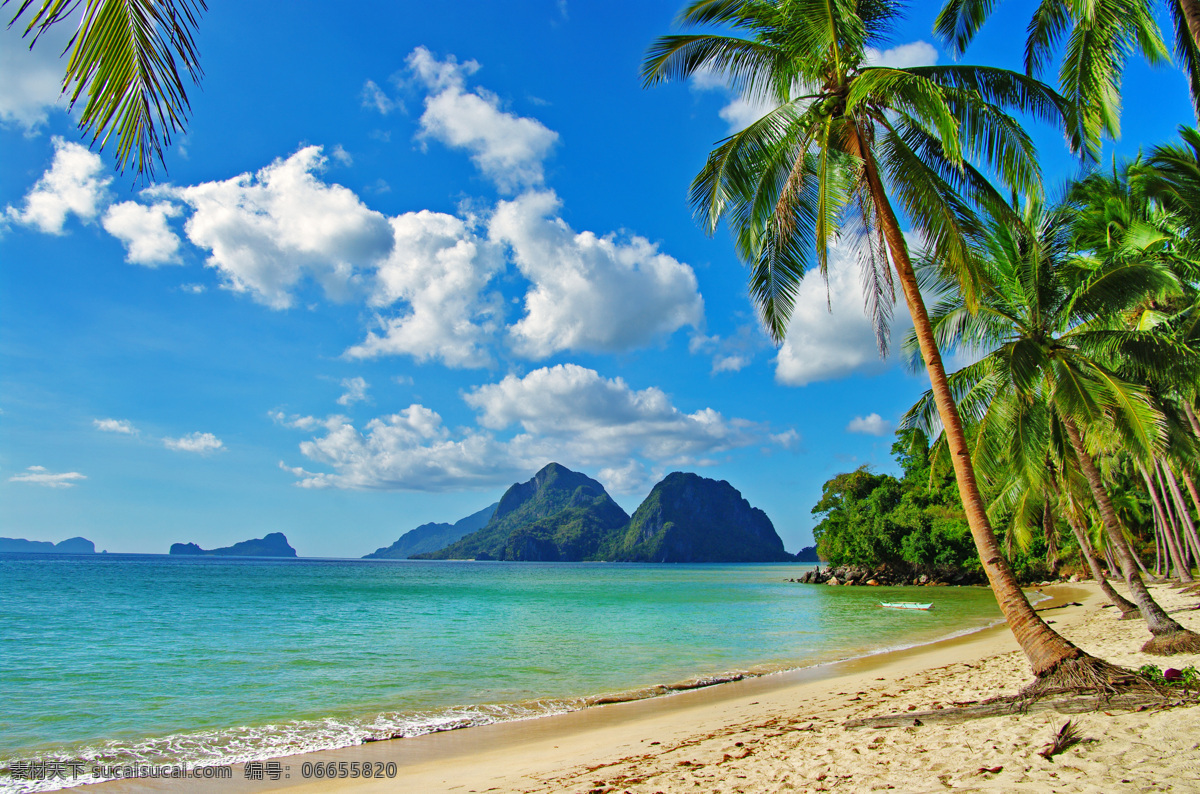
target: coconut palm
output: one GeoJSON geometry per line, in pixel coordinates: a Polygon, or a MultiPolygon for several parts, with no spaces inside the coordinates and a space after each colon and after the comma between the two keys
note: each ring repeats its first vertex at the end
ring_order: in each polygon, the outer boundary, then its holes
{"type": "Polygon", "coordinates": [[[712,71],[724,74],[742,95],[776,105],[771,112],[718,145],[693,183],[691,196],[697,216],[710,234],[723,219],[729,224],[739,256],[750,266],[750,290],[765,326],[777,343],[784,338],[798,285],[813,261],[824,274],[833,240],[855,247],[865,272],[867,306],[881,332],[892,298],[893,268],[912,318],[947,438],[964,509],[984,569],[1006,619],[1031,664],[1039,689],[1085,684],[1106,686],[1125,673],[1085,654],[1048,627],[1028,603],[998,545],[979,492],[963,432],[913,268],[897,209],[906,214],[913,229],[961,279],[964,291],[973,296],[969,240],[983,231],[971,205],[1004,206],[997,193],[971,162],[976,160],[1013,188],[1033,192],[1040,181],[1032,141],[1009,112],[1014,110],[1062,123],[1068,106],[1053,90],[1021,74],[999,69],[959,66],[896,68],[869,64],[867,47],[884,43],[902,4],[885,0],[695,0],[678,18],[682,27],[721,26],[722,33],[688,33],[661,37],[651,46],[642,69],[647,86],[712,71]]]}
{"type": "MultiPolygon", "coordinates": [[[[1100,135],[1119,137],[1120,89],[1123,70],[1131,54],[1138,51],[1152,65],[1168,60],[1168,51],[1154,17],[1160,4],[1152,0],[1040,0],[1027,27],[1024,62],[1028,75],[1040,76],[1061,44],[1062,54],[1059,72],[1060,89],[1079,109],[1080,134],[1088,141],[1090,150],[1097,151],[1100,135]]],[[[1200,0],[1163,0],[1173,24],[1175,51],[1189,80],[1192,103],[1200,118],[1200,0]]],[[[964,52],[997,5],[997,0],[948,0],[935,21],[935,33],[957,54],[964,52]]]]}
{"type": "MultiPolygon", "coordinates": [[[[1040,482],[1051,435],[1074,457],[1060,455],[1060,465],[1077,467],[1087,483],[1129,589],[1152,635],[1142,651],[1162,654],[1200,651],[1200,637],[1170,618],[1147,591],[1095,456],[1121,449],[1141,460],[1153,459],[1165,449],[1165,422],[1143,387],[1120,378],[1109,364],[1113,360],[1137,361],[1143,371],[1153,371],[1156,362],[1192,356],[1189,350],[1152,331],[1114,329],[1113,320],[1151,296],[1164,296],[1179,292],[1175,273],[1151,256],[1097,260],[1075,255],[1073,237],[1078,207],[1067,205],[1045,210],[1039,200],[1026,201],[1020,223],[994,218],[979,257],[989,281],[976,309],[971,310],[954,283],[943,280],[939,286],[947,296],[934,310],[934,324],[941,344],[966,345],[987,355],[956,373],[952,380],[961,408],[979,424],[976,459],[1000,460],[1007,456],[1011,466],[1029,482],[1040,482]]],[[[910,413],[910,422],[934,423],[928,395],[910,413]]]]}
{"type": "MultiPolygon", "coordinates": [[[[70,109],[86,93],[86,99],[78,123],[80,130],[102,149],[111,137],[117,135],[116,163],[120,172],[132,164],[138,176],[152,177],[156,161],[163,162],[163,147],[168,146],[172,135],[184,130],[190,107],[181,70],[196,84],[201,75],[193,33],[200,15],[207,7],[201,0],[43,0],[23,26],[32,48],[50,27],[77,25],[63,54],[69,54],[61,91],[70,97],[70,109]]],[[[2,6],[18,6],[9,24],[14,25],[34,4],[34,0],[3,0],[2,6]]]]}

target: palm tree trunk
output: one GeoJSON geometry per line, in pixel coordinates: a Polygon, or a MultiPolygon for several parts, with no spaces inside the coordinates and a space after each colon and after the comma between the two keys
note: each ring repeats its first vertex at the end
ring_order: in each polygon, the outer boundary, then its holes
{"type": "Polygon", "coordinates": [[[915,332],[931,383],[934,399],[942,422],[967,520],[984,570],[1005,619],[1025,654],[1039,683],[1052,687],[1096,682],[1098,678],[1110,679],[1123,672],[1087,655],[1048,626],[1028,602],[999,546],[987,517],[984,502],[977,483],[964,431],[949,385],[928,315],[908,253],[907,245],[877,170],[873,155],[859,133],[851,143],[856,145],[864,166],[864,174],[914,325],[915,332]]]}
{"type": "Polygon", "coordinates": [[[1181,473],[1191,497],[1193,506],[1196,508],[1198,515],[1200,515],[1200,496],[1197,492],[1197,488],[1190,474],[1187,469],[1183,469],[1181,473]]]}
{"type": "Polygon", "coordinates": [[[1067,520],[1094,577],[1107,599],[1121,611],[1121,619],[1132,619],[1140,616],[1137,606],[1123,597],[1114,589],[1104,573],[1094,548],[1088,539],[1085,531],[1068,515],[1067,520]]]}
{"type": "Polygon", "coordinates": [[[1070,417],[1062,415],[1062,420],[1082,470],[1100,512],[1102,521],[1111,546],[1119,561],[1132,598],[1137,604],[1153,636],[1142,648],[1142,652],[1164,655],[1179,653],[1200,653],[1200,636],[1188,630],[1172,619],[1152,597],[1144,584],[1104,486],[1101,476],[1093,460],[1085,449],[1078,427],[1070,417]]]}
{"type": "Polygon", "coordinates": [[[1191,405],[1190,400],[1185,398],[1181,401],[1186,415],[1193,432],[1200,439],[1200,420],[1195,413],[1191,405]]]}
{"type": "Polygon", "coordinates": [[[1200,46],[1200,3],[1195,0],[1178,0],[1180,9],[1186,21],[1189,32],[1194,43],[1200,46]]]}
{"type": "MultiPolygon", "coordinates": [[[[1197,535],[1197,530],[1189,512],[1176,479],[1169,465],[1164,462],[1163,466],[1169,487],[1186,536],[1191,546],[1193,556],[1200,562],[1200,539],[1197,535]]],[[[1193,581],[1190,572],[1190,566],[1184,554],[1185,573],[1188,577],[1182,581],[1193,581]]]]}
{"type": "Polygon", "coordinates": [[[1042,523],[1047,547],[1047,565],[1053,575],[1058,568],[1058,540],[1055,522],[1049,498],[1044,499],[1042,523]]]}
{"type": "Polygon", "coordinates": [[[1156,488],[1153,480],[1140,461],[1138,464],[1152,499],[1152,506],[1162,532],[1163,543],[1166,547],[1171,561],[1179,575],[1182,581],[1192,581],[1187,569],[1186,561],[1182,558],[1177,539],[1174,535],[1171,518],[1160,498],[1160,488],[1156,488]]]}

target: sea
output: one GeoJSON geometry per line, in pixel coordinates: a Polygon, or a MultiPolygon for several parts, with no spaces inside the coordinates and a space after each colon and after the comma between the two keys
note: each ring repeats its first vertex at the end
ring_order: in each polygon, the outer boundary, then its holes
{"type": "Polygon", "coordinates": [[[227,764],[505,721],[531,719],[588,707],[598,701],[670,696],[677,690],[753,675],[768,675],[927,643],[994,625],[1002,619],[991,590],[981,587],[920,589],[816,586],[793,583],[811,564],[703,564],[532,563],[187,557],[106,554],[87,556],[3,554],[0,562],[0,792],[49,790],[98,780],[89,770],[101,765],[227,764]],[[13,779],[14,765],[69,762],[80,777],[38,781],[13,779]],[[931,600],[931,611],[885,610],[881,600],[931,600]]]}

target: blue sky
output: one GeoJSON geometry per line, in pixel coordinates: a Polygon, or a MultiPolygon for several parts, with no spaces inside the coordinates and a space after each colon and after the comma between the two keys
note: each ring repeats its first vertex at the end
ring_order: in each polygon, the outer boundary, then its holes
{"type": "MultiPolygon", "coordinates": [[[[806,282],[786,344],[777,351],[758,328],[739,265],[723,231],[708,239],[690,218],[686,188],[712,145],[756,112],[712,80],[642,90],[637,71],[647,44],[671,28],[676,2],[365,3],[352,18],[337,4],[214,3],[198,28],[204,84],[193,91],[190,129],[173,144],[153,186],[113,172],[110,151],[88,152],[57,96],[58,52],[49,41],[29,54],[10,30],[0,40],[0,370],[0,534],[44,541],[82,535],[113,552],[165,552],[173,541],[213,547],[281,530],[303,556],[361,556],[425,521],[454,521],[484,506],[552,459],[593,476],[631,513],[663,474],[686,469],[729,482],[770,515],[789,550],[811,543],[811,509],[826,478],[865,463],[888,470],[894,423],[925,387],[925,379],[876,354],[854,267],[837,262],[831,277],[830,313],[819,277],[806,282]]],[[[1193,122],[1181,74],[1134,64],[1126,74],[1123,154],[1170,138],[1179,124],[1193,122]]],[[[1009,1],[963,60],[1015,66],[1030,3],[1009,1]]],[[[930,35],[934,5],[920,3],[880,59],[899,64],[949,61],[930,35]]],[[[1037,130],[1048,184],[1067,178],[1076,169],[1055,132],[1037,130]]]]}

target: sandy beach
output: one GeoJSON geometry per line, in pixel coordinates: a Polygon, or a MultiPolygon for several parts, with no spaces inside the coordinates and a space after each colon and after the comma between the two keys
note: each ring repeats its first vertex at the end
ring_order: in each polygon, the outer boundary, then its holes
{"type": "MultiPolygon", "coordinates": [[[[661,698],[597,707],[564,715],[283,758],[286,779],[249,781],[236,766],[233,780],[186,784],[187,791],[328,790],[450,792],[694,792],[1019,790],[1067,792],[1200,791],[1200,706],[1062,715],[1047,711],[970,720],[960,724],[932,723],[893,728],[846,728],[844,723],[855,718],[931,710],[1017,691],[1030,680],[1028,665],[1004,626],[962,638],[825,667],[733,683],[661,698]],[[300,774],[304,762],[395,761],[399,775],[391,780],[303,780],[300,774]],[[1068,718],[1080,725],[1083,741],[1049,760],[1038,754],[1068,718]]],[[[1046,587],[1053,600],[1040,605],[1055,628],[1090,653],[1127,667],[1200,665],[1200,656],[1152,657],[1137,652],[1149,635],[1142,621],[1119,621],[1093,584],[1046,587]]],[[[1185,626],[1200,631],[1199,597],[1164,585],[1154,585],[1155,598],[1185,626]]],[[[142,780],[101,784],[99,788],[114,791],[181,790],[179,782],[142,780]]]]}

